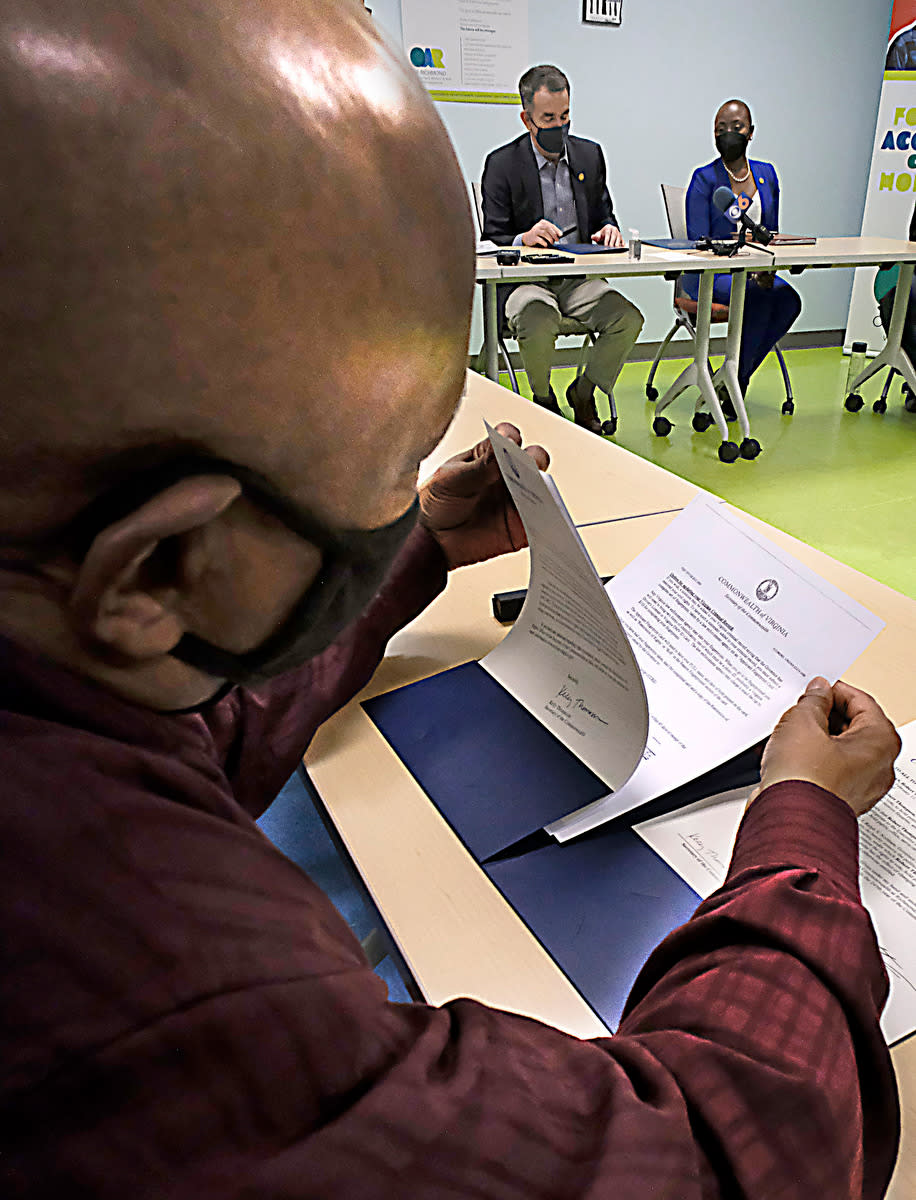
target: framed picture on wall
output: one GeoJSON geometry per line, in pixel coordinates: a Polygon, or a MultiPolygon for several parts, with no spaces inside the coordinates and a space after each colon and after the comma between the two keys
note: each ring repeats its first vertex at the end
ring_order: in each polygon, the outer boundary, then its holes
{"type": "Polygon", "coordinates": [[[582,19],[583,23],[614,25],[620,25],[622,21],[622,12],[623,0],[583,0],[583,14],[582,19]]]}

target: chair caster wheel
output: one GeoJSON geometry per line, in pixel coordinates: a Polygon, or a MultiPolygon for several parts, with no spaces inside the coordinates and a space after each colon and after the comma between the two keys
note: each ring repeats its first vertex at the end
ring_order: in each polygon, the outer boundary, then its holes
{"type": "Polygon", "coordinates": [[[602,423],[601,432],[603,436],[612,436],[617,433],[618,421],[616,417],[606,420],[602,423]]]}
{"type": "Polygon", "coordinates": [[[692,419],[692,427],[697,433],[702,433],[709,429],[714,423],[714,418],[710,413],[704,412],[696,412],[692,419]]]}
{"type": "Polygon", "coordinates": [[[659,393],[655,387],[651,385],[647,385],[645,390],[646,392],[646,397],[648,402],[654,402],[658,399],[659,393]]]}
{"type": "Polygon", "coordinates": [[[667,437],[673,427],[670,421],[663,416],[655,417],[652,425],[653,431],[658,437],[667,437]]]}
{"type": "Polygon", "coordinates": [[[761,451],[760,443],[755,438],[744,438],[740,446],[740,453],[741,457],[747,460],[751,460],[757,457],[761,451]]]}
{"type": "Polygon", "coordinates": [[[916,412],[916,394],[908,387],[906,387],[904,395],[904,407],[907,412],[916,412]]]}
{"type": "Polygon", "coordinates": [[[887,409],[887,400],[884,398],[879,398],[874,401],[872,406],[873,412],[881,414],[885,413],[887,409]]]}
{"type": "Polygon", "coordinates": [[[853,393],[846,397],[845,406],[846,410],[850,412],[858,412],[863,406],[864,401],[859,394],[853,393]]]}
{"type": "Polygon", "coordinates": [[[725,463],[733,463],[739,456],[739,448],[736,443],[729,441],[722,442],[718,449],[718,455],[721,461],[725,463]]]}
{"type": "Polygon", "coordinates": [[[781,411],[783,415],[793,415],[795,410],[795,405],[793,401],[788,399],[783,403],[781,411]]]}

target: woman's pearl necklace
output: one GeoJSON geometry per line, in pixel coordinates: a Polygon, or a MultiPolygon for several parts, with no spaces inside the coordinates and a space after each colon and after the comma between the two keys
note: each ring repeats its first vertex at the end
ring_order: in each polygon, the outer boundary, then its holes
{"type": "Polygon", "coordinates": [[[745,182],[749,179],[751,172],[749,164],[748,169],[744,175],[740,177],[734,174],[728,169],[727,165],[723,163],[727,173],[734,182],[739,183],[745,182]]]}

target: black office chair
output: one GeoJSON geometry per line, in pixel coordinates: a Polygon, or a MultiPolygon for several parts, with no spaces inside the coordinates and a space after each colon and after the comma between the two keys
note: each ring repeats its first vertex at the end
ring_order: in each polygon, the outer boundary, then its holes
{"type": "MultiPolygon", "coordinates": [[[[646,384],[646,396],[649,403],[657,400],[659,394],[654,382],[658,367],[666,348],[679,329],[683,329],[691,339],[695,341],[697,301],[686,295],[678,277],[674,282],[674,296],[673,301],[675,322],[656,352],[646,384]]],[[[686,188],[661,184],[663,199],[670,237],[677,239],[687,239],[686,204],[686,188]]],[[[781,349],[777,344],[774,349],[782,373],[786,396],[781,410],[783,414],[790,415],[794,412],[795,406],[789,373],[781,349]]],[[[728,305],[713,302],[711,319],[715,323],[727,322],[729,313],[728,305]]],[[[698,420],[703,424],[710,414],[698,413],[694,417],[695,427],[698,420]]]]}

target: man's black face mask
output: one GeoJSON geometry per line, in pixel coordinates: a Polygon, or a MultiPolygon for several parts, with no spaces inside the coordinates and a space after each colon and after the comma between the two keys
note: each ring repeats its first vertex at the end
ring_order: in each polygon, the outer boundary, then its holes
{"type": "Polygon", "coordinates": [[[245,496],[323,553],[320,570],[282,626],[251,651],[235,653],[187,632],[171,652],[178,659],[215,677],[246,685],[258,684],[298,666],[325,650],[368,605],[417,520],[418,500],[398,520],[377,530],[334,531],[300,508],[254,471],[227,461],[194,456],[173,462],[164,467],[143,473],[138,478],[95,499],[75,520],[67,533],[67,545],[82,558],[97,535],[182,479],[202,475],[227,475],[240,481],[245,496]]]}
{"type": "Polygon", "coordinates": [[[567,146],[568,141],[570,122],[568,121],[562,125],[545,127],[536,126],[536,140],[541,149],[546,153],[554,155],[561,155],[567,146]]]}

